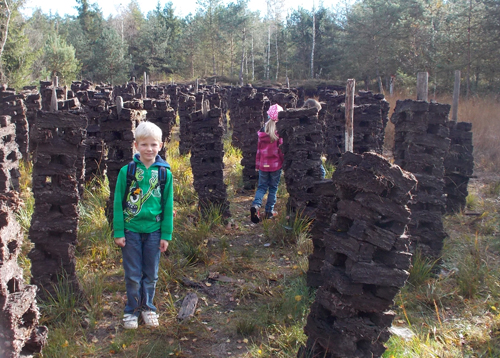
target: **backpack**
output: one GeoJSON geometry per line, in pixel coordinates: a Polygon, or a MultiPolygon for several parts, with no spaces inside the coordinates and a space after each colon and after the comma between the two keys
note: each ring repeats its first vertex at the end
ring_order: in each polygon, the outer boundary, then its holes
{"type": "MultiPolygon", "coordinates": [[[[165,202],[164,201],[164,191],[167,179],[167,175],[166,168],[162,166],[158,166],[158,182],[156,185],[155,189],[160,186],[161,199],[160,204],[161,202],[161,208],[160,221],[164,220],[163,219],[163,211],[165,202]]],[[[136,162],[134,161],[129,162],[127,167],[126,184],[126,189],[123,200],[122,205],[124,209],[126,205],[127,195],[130,192],[132,183],[136,178],[136,162]]]]}

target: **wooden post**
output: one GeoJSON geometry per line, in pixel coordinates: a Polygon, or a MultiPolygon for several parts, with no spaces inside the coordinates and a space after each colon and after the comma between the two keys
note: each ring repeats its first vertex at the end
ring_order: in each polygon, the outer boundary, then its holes
{"type": "Polygon", "coordinates": [[[121,96],[117,96],[116,99],[117,113],[119,116],[122,110],[124,105],[123,98],[121,96]]]}
{"type": "Polygon", "coordinates": [[[395,76],[393,75],[391,75],[390,80],[390,96],[392,97],[394,94],[394,88],[395,76]]]}
{"type": "Polygon", "coordinates": [[[146,98],[147,96],[147,74],[148,73],[144,72],[144,81],[143,88],[144,90],[142,98],[146,98]]]}
{"type": "Polygon", "coordinates": [[[50,107],[52,112],[57,112],[58,110],[57,92],[56,87],[53,87],[52,90],[51,104],[50,107]]]}
{"type": "Polygon", "coordinates": [[[348,79],[346,87],[345,114],[346,119],[345,134],[345,152],[353,152],[353,121],[354,107],[355,85],[355,79],[348,79]]]}
{"type": "Polygon", "coordinates": [[[452,121],[457,122],[458,118],[458,108],[460,92],[460,87],[461,71],[457,70],[455,72],[454,89],[453,93],[452,114],[452,121]]]}
{"type": "Polygon", "coordinates": [[[289,78],[287,75],[286,80],[287,89],[290,89],[290,85],[289,78]]]}
{"type": "Polygon", "coordinates": [[[384,94],[383,84],[382,81],[381,76],[379,76],[377,77],[378,89],[379,93],[384,94]]]}
{"type": "Polygon", "coordinates": [[[417,100],[429,101],[428,100],[428,72],[418,72],[417,75],[417,100]]]}
{"type": "Polygon", "coordinates": [[[52,93],[50,109],[53,112],[57,112],[58,110],[57,92],[58,82],[58,77],[56,76],[54,76],[52,82],[52,93]]]}

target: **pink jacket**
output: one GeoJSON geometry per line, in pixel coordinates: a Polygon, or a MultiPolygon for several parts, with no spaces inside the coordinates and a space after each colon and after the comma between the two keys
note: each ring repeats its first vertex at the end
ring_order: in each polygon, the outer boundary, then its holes
{"type": "Polygon", "coordinates": [[[256,169],[261,170],[267,172],[273,172],[278,170],[282,168],[283,160],[283,154],[279,147],[283,142],[283,138],[280,138],[276,141],[272,143],[269,135],[262,130],[258,132],[258,145],[256,157],[256,169]]]}

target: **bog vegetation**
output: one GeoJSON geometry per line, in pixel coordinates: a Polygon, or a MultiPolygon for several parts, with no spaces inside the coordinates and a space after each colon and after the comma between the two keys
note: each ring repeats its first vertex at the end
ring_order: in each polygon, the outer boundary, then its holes
{"type": "Polygon", "coordinates": [[[377,79],[387,88],[391,76],[396,76],[396,88],[413,90],[416,72],[424,71],[429,73],[431,91],[436,94],[450,91],[453,86],[453,71],[462,70],[464,94],[498,92],[500,80],[497,60],[500,56],[500,2],[496,0],[360,0],[318,1],[313,12],[302,8],[286,10],[286,0],[266,0],[267,6],[259,12],[249,10],[249,0],[201,0],[188,16],[179,17],[172,2],[159,1],[156,9],[146,14],[141,13],[139,0],[124,1],[118,12],[105,19],[96,1],[76,0],[77,15],[45,14],[39,10],[29,13],[24,0],[5,0],[0,3],[0,39],[6,43],[0,50],[2,81],[19,90],[24,85],[36,84],[40,78],[58,75],[61,83],[69,84],[76,79],[87,79],[95,82],[121,84],[134,76],[139,80],[146,71],[152,82],[213,77],[235,83],[239,82],[240,74],[244,82],[268,80],[285,83],[287,76],[292,82],[312,78],[324,81],[354,78],[366,87],[372,86],[377,79]]]}
{"type": "MultiPolygon", "coordinates": [[[[50,326],[49,343],[43,352],[43,357],[227,357],[296,357],[298,348],[307,339],[302,330],[315,293],[304,284],[312,245],[308,232],[310,221],[299,215],[292,224],[286,220],[285,206],[287,195],[283,180],[278,193],[279,218],[257,225],[250,223],[248,210],[254,193],[241,191],[241,153],[230,145],[229,137],[225,139],[225,176],[233,217],[225,223],[215,208],[206,219],[199,219],[188,156],[179,156],[176,135],[168,146],[167,158],[173,169],[176,217],[174,236],[167,255],[162,255],[155,301],[160,313],[160,327],[152,330],[140,326],[138,330],[124,331],[120,323],[125,300],[125,288],[119,250],[114,244],[104,210],[109,191],[105,177],[88,182],[80,209],[79,241],[77,249],[77,269],[84,291],[84,296],[78,296],[62,283],[55,295],[40,303],[43,324],[50,326]],[[200,297],[195,316],[180,323],[176,317],[183,299],[192,290],[200,297]]],[[[409,281],[397,297],[394,307],[397,315],[393,325],[398,332],[388,343],[386,358],[427,357],[500,357],[500,232],[499,223],[500,183],[497,133],[499,105],[490,98],[461,102],[459,120],[473,122],[477,179],[471,181],[466,212],[445,217],[447,234],[441,262],[433,262],[416,253],[409,281]]],[[[25,230],[29,228],[33,202],[30,190],[30,164],[23,163],[22,194],[26,204],[18,218],[25,230]]],[[[26,240],[19,260],[25,271],[25,279],[30,280],[29,261],[26,256],[31,244],[26,240]]],[[[329,176],[335,168],[327,166],[329,176]]],[[[393,109],[396,97],[390,102],[393,109]]]]}

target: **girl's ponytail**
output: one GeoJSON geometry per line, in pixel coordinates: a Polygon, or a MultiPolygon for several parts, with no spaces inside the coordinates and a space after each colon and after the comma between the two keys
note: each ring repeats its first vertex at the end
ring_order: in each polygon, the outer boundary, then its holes
{"type": "Polygon", "coordinates": [[[278,140],[279,138],[276,133],[276,122],[272,120],[268,120],[265,125],[265,127],[264,129],[266,134],[267,134],[270,136],[271,142],[272,143],[278,140]]]}

